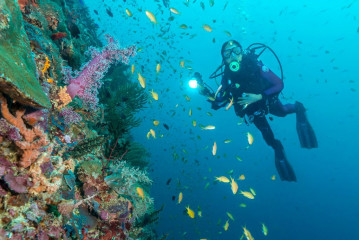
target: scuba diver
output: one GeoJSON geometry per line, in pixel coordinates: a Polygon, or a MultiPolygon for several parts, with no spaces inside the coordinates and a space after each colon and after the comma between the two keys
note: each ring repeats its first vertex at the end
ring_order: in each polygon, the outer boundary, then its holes
{"type": "Polygon", "coordinates": [[[212,104],[212,109],[216,110],[229,104],[233,104],[236,115],[244,119],[247,124],[252,123],[260,130],[266,143],[274,149],[275,155],[275,165],[280,177],[284,181],[296,181],[296,176],[286,157],[282,143],[275,138],[266,117],[267,113],[280,117],[286,116],[287,114],[296,113],[297,129],[300,143],[302,148],[318,148],[316,136],[305,114],[306,110],[302,103],[296,101],[295,104],[282,104],[278,97],[284,86],[283,81],[283,74],[282,67],[279,60],[274,51],[264,44],[256,43],[252,44],[244,51],[238,41],[231,40],[226,42],[222,45],[221,54],[223,59],[222,63],[210,77],[211,78],[222,76],[221,84],[215,93],[203,80],[201,74],[195,72],[194,77],[198,83],[202,95],[208,97],[208,101],[212,104]],[[275,56],[279,64],[281,71],[281,79],[275,74],[257,58],[267,49],[269,49],[275,56]],[[260,54],[256,54],[256,50],[261,50],[260,54]],[[216,73],[221,70],[219,74],[216,73]]]}

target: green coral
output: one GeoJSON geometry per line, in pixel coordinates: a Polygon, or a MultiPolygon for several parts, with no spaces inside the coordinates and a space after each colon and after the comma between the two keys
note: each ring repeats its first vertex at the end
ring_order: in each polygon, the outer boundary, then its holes
{"type": "Polygon", "coordinates": [[[0,1],[0,18],[4,24],[7,20],[8,26],[2,26],[0,29],[0,86],[3,92],[4,92],[14,99],[23,104],[38,107],[51,107],[50,101],[43,91],[39,82],[36,77],[36,65],[31,53],[29,41],[25,31],[22,16],[19,5],[13,0],[0,1]]]}
{"type": "Polygon", "coordinates": [[[72,156],[76,158],[83,156],[90,153],[95,149],[101,147],[103,143],[104,143],[106,139],[102,136],[95,136],[97,137],[90,138],[83,141],[77,144],[69,153],[72,156]]]}

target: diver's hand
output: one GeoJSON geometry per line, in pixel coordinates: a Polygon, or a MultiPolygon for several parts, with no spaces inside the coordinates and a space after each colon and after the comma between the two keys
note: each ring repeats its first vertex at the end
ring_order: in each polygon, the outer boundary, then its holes
{"type": "Polygon", "coordinates": [[[240,101],[236,102],[241,105],[245,108],[249,105],[256,102],[261,100],[264,97],[260,94],[246,93],[244,93],[243,92],[242,97],[238,98],[240,101]]]}

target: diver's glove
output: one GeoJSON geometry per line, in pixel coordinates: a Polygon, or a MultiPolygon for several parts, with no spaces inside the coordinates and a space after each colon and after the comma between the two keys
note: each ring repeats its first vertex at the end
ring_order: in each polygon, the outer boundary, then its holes
{"type": "Polygon", "coordinates": [[[195,72],[193,76],[193,78],[195,78],[200,85],[203,86],[204,81],[203,80],[202,76],[199,72],[195,72]]]}

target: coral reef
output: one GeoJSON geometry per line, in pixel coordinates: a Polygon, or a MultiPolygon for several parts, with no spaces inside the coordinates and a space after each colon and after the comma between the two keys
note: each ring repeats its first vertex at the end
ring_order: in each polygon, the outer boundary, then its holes
{"type": "Polygon", "coordinates": [[[0,110],[0,238],[13,239],[157,239],[151,226],[157,219],[157,211],[153,209],[153,200],[150,196],[150,187],[152,183],[146,172],[147,162],[145,149],[140,145],[132,141],[129,129],[140,124],[140,120],[135,117],[135,113],[143,107],[147,99],[144,90],[131,82],[126,72],[126,64],[135,54],[135,46],[122,49],[116,40],[108,36],[107,45],[103,47],[96,33],[97,29],[81,1],[63,0],[5,0],[0,2],[0,110]],[[86,53],[90,54],[90,60],[86,59],[86,53]]]}

